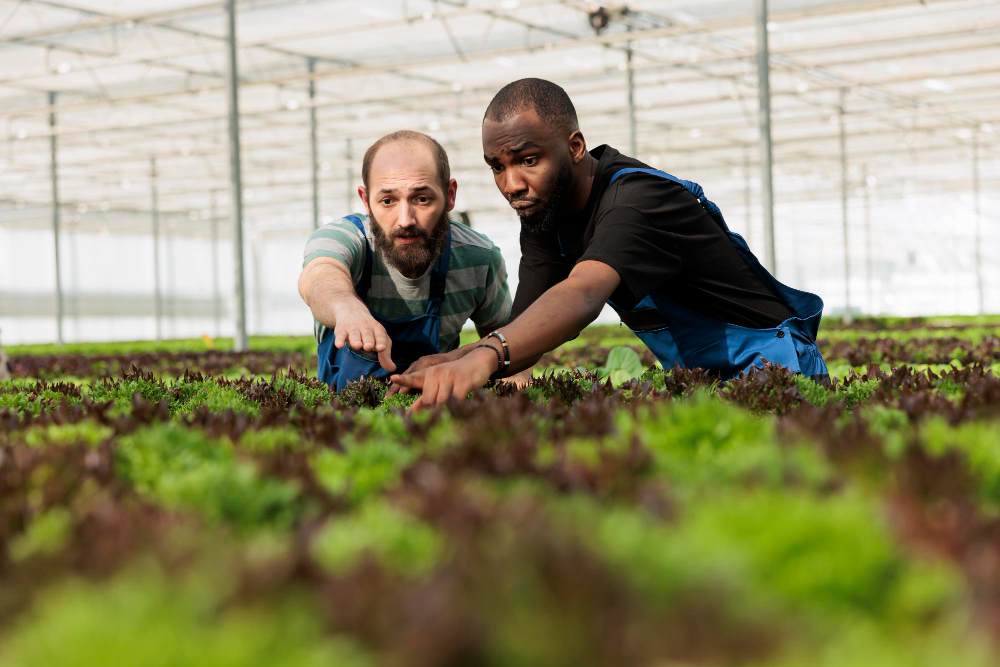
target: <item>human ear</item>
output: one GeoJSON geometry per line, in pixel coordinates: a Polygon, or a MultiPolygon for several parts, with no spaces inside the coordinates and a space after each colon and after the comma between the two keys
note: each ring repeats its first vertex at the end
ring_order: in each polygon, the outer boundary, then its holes
{"type": "Polygon", "coordinates": [[[371,212],[368,200],[368,194],[366,188],[363,186],[359,186],[357,191],[360,198],[364,206],[365,210],[368,215],[371,215],[371,212]]]}
{"type": "Polygon", "coordinates": [[[568,139],[568,145],[572,163],[577,164],[582,161],[587,154],[587,151],[585,139],[581,131],[575,130],[570,135],[568,139]]]}

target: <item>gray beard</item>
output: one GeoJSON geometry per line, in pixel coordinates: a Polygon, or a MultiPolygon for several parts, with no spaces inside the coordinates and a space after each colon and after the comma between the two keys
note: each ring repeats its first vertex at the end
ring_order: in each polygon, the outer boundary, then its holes
{"type": "Polygon", "coordinates": [[[422,276],[441,253],[447,239],[450,222],[447,211],[444,211],[429,235],[420,230],[415,234],[409,231],[405,234],[386,235],[372,213],[372,234],[375,250],[381,255],[385,262],[407,277],[412,278],[422,276]],[[418,243],[402,246],[395,246],[394,239],[401,236],[414,236],[421,239],[418,243]]]}

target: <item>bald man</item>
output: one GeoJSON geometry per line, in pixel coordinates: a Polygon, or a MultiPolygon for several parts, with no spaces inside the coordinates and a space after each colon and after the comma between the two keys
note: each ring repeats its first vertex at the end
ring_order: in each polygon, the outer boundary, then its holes
{"type": "Polygon", "coordinates": [[[461,330],[470,318],[481,337],[508,322],[512,305],[504,261],[498,248],[484,235],[448,218],[456,202],[457,182],[451,177],[447,154],[437,141],[419,132],[399,131],[382,137],[365,152],[362,169],[363,185],[357,189],[366,213],[349,215],[314,231],[306,245],[303,268],[297,288],[314,315],[320,378],[338,391],[361,377],[385,378],[392,372],[402,372],[421,356],[457,349],[461,330]]]}

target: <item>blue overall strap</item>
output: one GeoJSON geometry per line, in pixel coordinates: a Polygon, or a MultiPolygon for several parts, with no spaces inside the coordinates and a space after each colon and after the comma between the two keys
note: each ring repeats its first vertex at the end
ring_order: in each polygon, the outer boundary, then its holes
{"type": "Polygon", "coordinates": [[[343,218],[353,223],[359,230],[365,240],[365,260],[360,280],[355,286],[356,293],[363,301],[367,296],[370,287],[373,263],[372,258],[373,249],[368,241],[363,222],[359,216],[352,214],[343,218]]]}
{"type": "Polygon", "coordinates": [[[658,176],[679,184],[689,191],[705,209],[715,221],[721,225],[725,231],[729,231],[720,209],[715,203],[707,199],[701,186],[696,182],[680,179],[664,171],[648,168],[623,168],[615,173],[610,180],[609,185],[613,183],[621,176],[633,173],[644,173],[658,176]]]}
{"type": "Polygon", "coordinates": [[[429,297],[431,300],[438,299],[437,309],[440,309],[440,300],[444,297],[446,283],[446,279],[450,262],[450,255],[452,238],[450,225],[449,227],[447,239],[438,261],[432,271],[429,297]]]}

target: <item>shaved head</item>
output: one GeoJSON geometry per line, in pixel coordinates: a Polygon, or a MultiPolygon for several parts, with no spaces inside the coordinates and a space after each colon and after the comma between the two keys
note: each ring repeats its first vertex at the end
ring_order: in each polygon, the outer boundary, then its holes
{"type": "Polygon", "coordinates": [[[527,110],[533,109],[542,122],[567,134],[580,130],[575,109],[565,90],[556,84],[546,80],[535,78],[525,78],[506,85],[496,94],[486,110],[484,120],[488,119],[497,122],[503,122],[527,110]]]}

